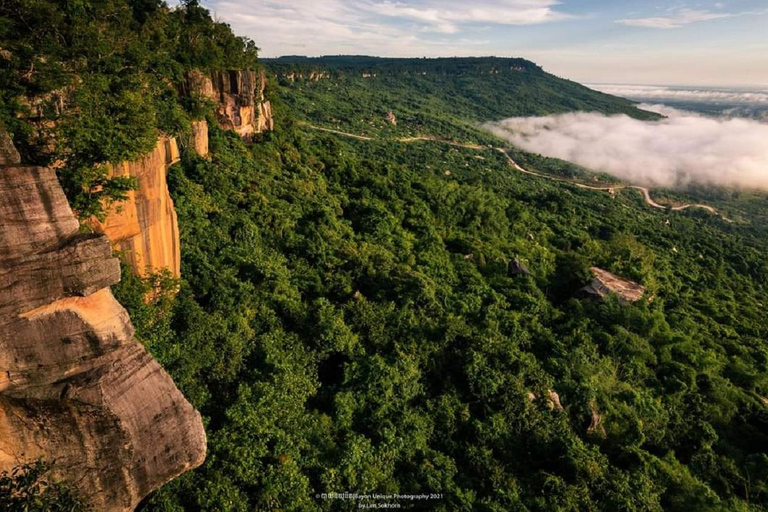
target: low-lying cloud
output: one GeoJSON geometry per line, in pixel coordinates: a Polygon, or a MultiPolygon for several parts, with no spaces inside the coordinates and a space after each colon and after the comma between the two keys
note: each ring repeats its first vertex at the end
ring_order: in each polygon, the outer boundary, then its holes
{"type": "Polygon", "coordinates": [[[677,110],[667,108],[663,113],[672,117],[658,121],[639,121],[625,115],[607,116],[596,113],[574,113],[544,117],[514,118],[486,124],[485,128],[523,150],[569,161],[593,170],[605,172],[636,184],[649,186],[678,187],[694,183],[768,189],[768,124],[746,119],[728,119],[710,118],[677,110]]]}
{"type": "Polygon", "coordinates": [[[760,106],[768,106],[768,90],[747,90],[708,88],[691,88],[656,86],[638,85],[624,85],[594,84],[589,87],[605,93],[626,98],[644,101],[675,102],[689,102],[707,104],[722,104],[760,106]]]}

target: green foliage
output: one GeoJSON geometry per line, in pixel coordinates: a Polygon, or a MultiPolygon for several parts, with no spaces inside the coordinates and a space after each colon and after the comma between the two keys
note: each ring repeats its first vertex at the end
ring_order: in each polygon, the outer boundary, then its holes
{"type": "Polygon", "coordinates": [[[159,132],[180,136],[188,132],[190,119],[201,114],[189,100],[179,98],[178,91],[188,70],[253,69],[257,66],[257,49],[251,40],[233,35],[228,25],[213,20],[208,12],[193,0],[173,9],[158,0],[93,0],[74,2],[55,0],[10,0],[0,4],[0,48],[4,53],[0,60],[0,120],[12,134],[25,162],[35,164],[66,163],[59,170],[59,175],[71,203],[82,219],[94,215],[101,218],[110,202],[121,200],[132,184],[123,178],[109,178],[104,164],[134,159],[155,148],[159,132]]]}
{"type": "Polygon", "coordinates": [[[314,499],[315,494],[335,492],[442,493],[445,499],[428,503],[433,510],[757,510],[767,505],[765,449],[766,352],[762,338],[767,326],[758,304],[765,291],[766,237],[756,235],[755,226],[727,224],[714,216],[649,210],[633,192],[612,196],[513,172],[499,152],[457,148],[434,142],[359,141],[305,129],[284,116],[281,129],[250,147],[231,134],[211,129],[212,161],[189,157],[168,176],[181,226],[182,290],[160,316],[171,331],[156,336],[143,327],[146,309],[129,306],[138,331],[206,418],[210,452],[205,466],[168,485],[145,502],[146,510],[348,510],[350,502],[314,499]],[[593,264],[646,284],[649,295],[636,305],[572,300],[572,293],[587,281],[593,264]],[[533,276],[509,278],[506,263],[516,257],[527,264],[533,276]],[[547,400],[550,389],[558,392],[562,412],[547,400]],[[589,431],[593,410],[600,416],[602,429],[589,431]]]}
{"type": "MultiPolygon", "coordinates": [[[[764,307],[768,270],[765,194],[688,190],[731,205],[733,224],[702,211],[650,211],[633,190],[610,195],[515,172],[499,151],[461,148],[434,141],[398,142],[402,136],[429,135],[479,144],[499,144],[476,127],[479,122],[516,115],[538,115],[583,109],[651,118],[631,104],[557,78],[520,59],[391,60],[339,57],[319,60],[285,59],[269,63],[281,78],[276,106],[280,130],[248,144],[211,126],[211,161],[187,155],[168,175],[181,230],[182,280],[159,274],[143,280],[125,271],[115,294],[129,310],[139,336],[205,418],[209,443],[207,463],[151,495],[142,507],[163,510],[349,510],[357,503],[314,498],[331,492],[438,493],[444,497],[427,505],[434,510],[760,510],[768,507],[768,356],[764,307]],[[639,282],[649,289],[645,299],[627,306],[614,297],[601,302],[576,301],[572,294],[588,281],[593,264],[639,282]],[[354,140],[308,129],[307,123],[377,136],[376,140],[354,140]],[[287,73],[329,71],[321,81],[287,80],[287,73]],[[509,277],[506,265],[515,258],[526,264],[532,275],[509,277]],[[399,118],[396,127],[384,119],[389,109],[399,118]]],[[[158,131],[181,135],[208,106],[177,94],[187,70],[254,67],[257,48],[216,21],[194,0],[172,9],[155,0],[10,0],[0,8],[0,116],[29,162],[68,161],[60,179],[80,215],[100,215],[103,203],[120,198],[132,184],[107,178],[104,163],[134,158],[154,145],[158,131]],[[50,130],[60,143],[54,149],[45,145],[50,130]]],[[[57,485],[36,485],[43,470],[30,467],[0,480],[10,500],[24,498],[18,480],[40,500],[57,485]]],[[[536,155],[515,153],[515,158],[540,171],[570,178],[586,177],[586,170],[536,155]]]]}
{"type": "Polygon", "coordinates": [[[284,99],[293,116],[319,126],[344,130],[366,135],[399,137],[425,134],[446,137],[467,142],[491,142],[490,138],[474,129],[480,123],[516,116],[529,116],[555,114],[580,110],[617,114],[622,113],[641,119],[657,119],[659,115],[639,110],[630,101],[600,93],[576,83],[546,73],[539,67],[525,59],[494,58],[388,59],[339,56],[316,58],[287,57],[263,60],[268,68],[277,74],[281,85],[286,88],[284,99]],[[386,118],[389,110],[396,115],[398,125],[392,126],[386,118]],[[325,73],[325,77],[317,81],[309,80],[310,74],[325,73]]]}
{"type": "Polygon", "coordinates": [[[46,475],[52,470],[52,465],[42,461],[37,461],[33,463],[20,465],[14,468],[10,472],[4,471],[0,475],[0,509],[9,512],[76,512],[90,510],[84,500],[72,486],[66,483],[49,481],[46,475]]]}

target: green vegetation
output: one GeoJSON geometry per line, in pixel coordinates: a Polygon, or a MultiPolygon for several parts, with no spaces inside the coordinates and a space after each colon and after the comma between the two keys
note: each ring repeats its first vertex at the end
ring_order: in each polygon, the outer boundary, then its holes
{"type": "MultiPolygon", "coordinates": [[[[611,196],[512,172],[499,152],[461,149],[434,142],[361,141],[306,129],[284,110],[279,131],[250,146],[228,133],[211,130],[212,162],[189,157],[169,177],[182,229],[182,289],[172,304],[157,308],[163,326],[137,330],[207,419],[210,453],[204,466],[161,489],[144,503],[147,510],[353,510],[352,502],[313,499],[317,492],[442,493],[444,498],[421,508],[434,510],[759,510],[768,503],[767,411],[766,324],[760,302],[765,293],[768,264],[765,232],[728,224],[704,212],[653,212],[632,192],[611,196]],[[572,293],[585,283],[590,265],[598,265],[648,286],[648,299],[631,306],[575,300],[572,293]],[[508,278],[506,263],[517,256],[532,270],[533,277],[508,278]],[[563,411],[547,400],[550,389],[558,393],[563,411]],[[594,410],[602,426],[590,429],[594,410]]],[[[138,318],[152,319],[150,303],[138,318]]]]}
{"type": "MultiPolygon", "coordinates": [[[[315,498],[323,493],[438,493],[442,498],[414,505],[413,509],[490,511],[529,510],[758,511],[768,507],[768,324],[763,305],[768,289],[768,238],[764,194],[687,191],[740,208],[739,222],[729,223],[704,211],[669,212],[649,209],[634,190],[609,195],[515,172],[497,150],[459,148],[435,141],[399,142],[399,136],[430,135],[479,144],[501,144],[476,128],[478,122],[515,115],[534,115],[582,109],[649,117],[628,103],[549,75],[521,59],[396,60],[340,57],[320,60],[284,59],[268,62],[278,76],[277,131],[248,144],[211,123],[211,160],[187,154],[168,176],[181,228],[182,280],[160,274],[146,281],[126,273],[114,293],[130,312],[138,335],[204,416],[209,440],[208,461],[148,497],[144,510],[354,510],[358,502],[315,498]],[[573,299],[595,265],[641,283],[648,289],[645,299],[630,305],[573,299]],[[376,136],[376,140],[358,140],[311,129],[308,124],[376,136]],[[518,258],[533,275],[509,277],[507,263],[518,258]],[[288,80],[288,74],[327,70],[329,78],[288,80]],[[398,117],[396,127],[384,119],[389,109],[398,117]]],[[[16,1],[0,4],[0,46],[13,54],[2,61],[0,114],[29,159],[39,154],[18,96],[78,84],[67,98],[90,116],[61,115],[56,127],[77,166],[62,171],[62,180],[80,211],[91,211],[79,192],[99,181],[93,163],[139,155],[160,130],[176,133],[205,107],[179,98],[176,91],[186,69],[252,66],[256,51],[192,2],[175,11],[153,3],[16,1]],[[23,79],[31,67],[35,81],[23,79]]],[[[543,172],[583,179],[586,171],[555,160],[515,152],[515,157],[543,172]]]]}
{"type": "Polygon", "coordinates": [[[160,0],[89,0],[73,2],[60,0],[9,0],[0,3],[0,121],[14,136],[14,140],[26,163],[43,164],[60,161],[67,162],[58,175],[73,207],[82,218],[104,215],[104,202],[123,199],[133,183],[125,178],[109,178],[105,164],[136,158],[154,148],[159,132],[178,135],[188,131],[190,118],[199,115],[199,106],[189,99],[179,98],[178,91],[187,71],[194,69],[242,69],[256,66],[256,49],[253,42],[233,35],[228,26],[213,20],[208,12],[195,0],[186,0],[178,9],[170,9],[160,0]]]}
{"type": "Polygon", "coordinates": [[[37,461],[30,464],[25,464],[15,467],[10,473],[3,471],[0,475],[0,510],[7,512],[77,512],[90,510],[85,501],[69,484],[51,481],[46,477],[54,466],[43,461],[37,461]]]}
{"type": "Polygon", "coordinates": [[[554,114],[582,110],[613,114],[622,113],[642,119],[656,119],[659,115],[638,110],[632,102],[597,92],[581,85],[546,73],[538,66],[523,59],[493,58],[381,59],[369,57],[326,57],[314,59],[288,57],[263,61],[290,93],[285,96],[286,107],[295,117],[319,126],[344,129],[366,135],[401,136],[426,134],[443,136],[465,141],[489,141],[489,137],[478,133],[475,127],[479,123],[511,117],[554,114]],[[395,127],[385,119],[388,111],[395,113],[398,123],[395,127]],[[312,72],[328,76],[315,81],[308,80],[312,72]]]}

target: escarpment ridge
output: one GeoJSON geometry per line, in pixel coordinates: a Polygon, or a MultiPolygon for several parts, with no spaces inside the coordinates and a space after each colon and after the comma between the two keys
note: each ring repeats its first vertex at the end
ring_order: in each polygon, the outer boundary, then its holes
{"type": "Polygon", "coordinates": [[[0,471],[42,458],[53,463],[53,478],[73,483],[95,510],[132,510],[144,496],[173,478],[203,462],[206,450],[206,439],[200,415],[182,395],[169,376],[136,339],[128,314],[112,295],[109,286],[120,281],[119,261],[113,257],[109,240],[102,234],[82,234],[52,168],[19,165],[17,159],[4,156],[0,163],[0,403],[0,471]]]}
{"type": "Polygon", "coordinates": [[[213,71],[206,73],[196,70],[188,72],[186,79],[181,88],[181,94],[189,96],[198,96],[216,103],[216,116],[221,128],[235,130],[242,138],[250,138],[256,134],[274,130],[274,124],[271,102],[265,96],[267,81],[266,73],[263,69],[259,71],[247,70],[213,71]]]}
{"type": "MultiPolygon", "coordinates": [[[[91,224],[97,232],[105,234],[119,251],[134,273],[144,276],[166,269],[175,277],[180,277],[180,247],[178,221],[166,180],[169,167],[180,160],[179,143],[175,137],[161,136],[154,150],[138,159],[109,166],[110,177],[131,177],[136,179],[137,189],[128,192],[127,200],[118,202],[111,207],[104,222],[92,218],[91,224]]],[[[264,71],[243,70],[239,71],[217,71],[206,74],[199,71],[190,71],[181,92],[186,95],[198,95],[215,103],[217,120],[222,128],[232,130],[247,139],[256,134],[274,129],[271,105],[265,98],[267,79],[264,71]]],[[[208,157],[208,126],[206,120],[192,121],[189,145],[199,156],[208,157]]]]}

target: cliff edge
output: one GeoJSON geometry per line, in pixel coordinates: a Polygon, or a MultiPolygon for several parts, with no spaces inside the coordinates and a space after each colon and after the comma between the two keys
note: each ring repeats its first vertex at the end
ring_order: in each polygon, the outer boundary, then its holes
{"type": "Polygon", "coordinates": [[[120,280],[120,269],[107,237],[97,234],[83,235],[52,169],[20,165],[15,151],[5,148],[0,163],[0,350],[0,470],[8,470],[20,464],[42,458],[54,463],[54,478],[73,482],[96,510],[132,510],[146,494],[184,472],[203,463],[207,442],[200,415],[187,401],[162,368],[133,336],[133,327],[126,311],[113,297],[109,287],[120,280]]]}

